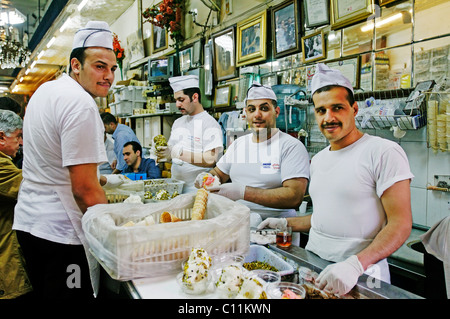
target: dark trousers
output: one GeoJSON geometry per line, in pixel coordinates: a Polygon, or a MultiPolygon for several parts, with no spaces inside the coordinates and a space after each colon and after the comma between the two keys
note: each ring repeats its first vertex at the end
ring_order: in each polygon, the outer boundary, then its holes
{"type": "Polygon", "coordinates": [[[90,299],[94,298],[89,273],[89,269],[84,249],[82,245],[69,245],[57,243],[36,237],[26,232],[16,231],[19,242],[21,246],[26,263],[26,267],[33,289],[32,295],[36,298],[73,299],[90,299]]]}

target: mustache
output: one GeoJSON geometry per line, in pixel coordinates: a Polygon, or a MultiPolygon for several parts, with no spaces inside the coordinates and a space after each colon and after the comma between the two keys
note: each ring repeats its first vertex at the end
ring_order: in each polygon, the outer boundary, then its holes
{"type": "Polygon", "coordinates": [[[338,126],[342,126],[342,123],[340,122],[326,122],[322,124],[321,127],[324,128],[338,126]]]}

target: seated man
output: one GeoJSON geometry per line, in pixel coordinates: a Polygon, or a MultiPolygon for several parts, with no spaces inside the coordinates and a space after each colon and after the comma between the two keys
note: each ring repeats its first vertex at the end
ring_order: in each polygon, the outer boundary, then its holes
{"type": "Polygon", "coordinates": [[[123,152],[123,157],[128,167],[123,170],[122,173],[147,173],[147,179],[161,178],[161,172],[159,168],[156,164],[154,160],[149,158],[142,158],[142,148],[140,144],[134,141],[124,143],[123,152]]]}
{"type": "MultiPolygon", "coordinates": [[[[233,200],[240,200],[249,207],[252,213],[258,213],[262,219],[269,217],[281,217],[296,216],[296,210],[302,202],[309,178],[309,156],[304,145],[300,141],[276,128],[276,119],[281,111],[277,105],[276,96],[271,88],[255,82],[249,89],[245,100],[246,106],[247,121],[252,133],[240,137],[231,144],[224,155],[209,173],[219,177],[221,185],[208,190],[227,197],[233,200]],[[232,183],[226,183],[231,179],[232,183]]],[[[198,175],[195,183],[197,187],[201,186],[199,182],[204,177],[204,173],[198,175]]]]}

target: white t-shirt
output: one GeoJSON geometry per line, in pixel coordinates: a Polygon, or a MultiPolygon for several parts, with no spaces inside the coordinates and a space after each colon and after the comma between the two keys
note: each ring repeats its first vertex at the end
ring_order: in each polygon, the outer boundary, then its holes
{"type": "MultiPolygon", "coordinates": [[[[281,187],[284,181],[293,178],[304,178],[309,179],[309,156],[307,150],[301,142],[293,137],[283,132],[279,131],[268,140],[260,143],[253,142],[252,138],[253,134],[248,134],[240,137],[231,144],[224,155],[217,164],[217,167],[224,173],[230,176],[230,179],[234,182],[257,188],[269,189],[281,187]]],[[[281,209],[266,207],[249,201],[241,200],[242,203],[249,207],[252,212],[259,213],[263,219],[270,217],[275,217],[292,216],[293,209],[281,209]]]]}
{"type": "Polygon", "coordinates": [[[27,232],[37,237],[64,244],[81,244],[80,240],[68,215],[72,212],[81,223],[82,214],[73,197],[68,166],[90,163],[95,163],[99,164],[107,161],[104,143],[104,127],[94,100],[77,82],[67,75],[63,75],[60,79],[44,83],[33,95],[28,104],[23,127],[24,152],[23,169],[23,180],[18,197],[18,202],[15,208],[13,228],[27,232]]]}
{"type": "MultiPolygon", "coordinates": [[[[186,151],[200,154],[213,149],[220,148],[219,158],[222,154],[223,150],[223,137],[220,125],[214,118],[205,111],[193,116],[187,115],[177,119],[173,124],[169,140],[168,145],[172,147],[176,145],[186,151]]],[[[172,178],[180,180],[185,182],[183,189],[183,193],[197,191],[194,185],[195,179],[199,173],[211,171],[211,167],[201,167],[182,161],[173,159],[172,164],[172,178]]],[[[201,163],[201,157],[197,160],[201,163]]]]}
{"type": "Polygon", "coordinates": [[[358,141],[342,149],[335,151],[330,151],[328,147],[314,156],[311,162],[311,179],[309,190],[313,203],[310,236],[306,249],[312,251],[324,259],[337,262],[341,261],[367,247],[386,224],[386,215],[380,199],[384,191],[397,182],[413,178],[405,152],[397,143],[378,137],[364,134],[358,141]]]}

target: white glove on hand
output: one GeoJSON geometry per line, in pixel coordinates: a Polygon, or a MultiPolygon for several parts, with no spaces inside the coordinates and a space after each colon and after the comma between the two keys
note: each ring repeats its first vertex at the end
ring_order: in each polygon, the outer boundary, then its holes
{"type": "Polygon", "coordinates": [[[224,196],[230,199],[235,201],[237,200],[244,199],[246,185],[245,185],[238,183],[226,183],[220,185],[216,187],[212,187],[209,189],[211,193],[216,193],[216,194],[224,196]]]}
{"type": "Polygon", "coordinates": [[[287,222],[286,218],[266,218],[265,220],[260,223],[257,227],[257,230],[260,230],[265,228],[276,229],[285,229],[287,226],[287,222]]]}
{"type": "Polygon", "coordinates": [[[344,261],[333,264],[328,266],[320,273],[315,282],[318,288],[328,291],[332,293],[340,295],[344,295],[350,291],[356,284],[359,278],[364,272],[364,270],[356,255],[352,255],[344,261]]]}
{"type": "Polygon", "coordinates": [[[212,177],[214,176],[212,174],[203,172],[204,173],[199,173],[196,178],[194,182],[194,186],[199,189],[202,188],[203,180],[205,176],[212,177]]]}
{"type": "Polygon", "coordinates": [[[119,186],[124,183],[127,179],[124,175],[120,174],[111,174],[109,175],[104,175],[106,178],[107,179],[106,184],[102,187],[109,188],[115,188],[119,186]]]}
{"type": "Polygon", "coordinates": [[[170,155],[171,151],[169,147],[165,146],[159,146],[156,150],[157,161],[160,162],[162,162],[170,160],[171,156],[170,155]]]}

